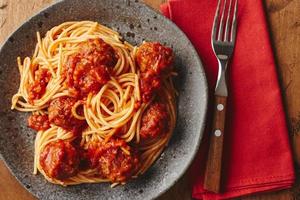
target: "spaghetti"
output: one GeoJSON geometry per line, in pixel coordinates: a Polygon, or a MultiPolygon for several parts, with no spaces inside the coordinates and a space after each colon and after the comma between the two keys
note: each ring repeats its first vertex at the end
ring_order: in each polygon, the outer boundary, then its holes
{"type": "Polygon", "coordinates": [[[62,185],[72,185],[86,183],[111,182],[113,186],[124,183],[130,179],[144,173],[159,156],[168,142],[174,129],[176,120],[175,91],[172,80],[174,74],[172,66],[173,54],[171,49],[155,42],[144,42],[141,46],[137,47],[123,41],[118,33],[96,22],[88,21],[80,21],[78,22],[66,22],[49,30],[43,39],[37,32],[37,44],[32,57],[26,57],[22,63],[21,58],[17,58],[20,75],[20,85],[18,91],[12,98],[12,108],[22,112],[33,112],[28,121],[28,126],[38,131],[35,139],[34,174],[41,173],[49,182],[62,185]]]}

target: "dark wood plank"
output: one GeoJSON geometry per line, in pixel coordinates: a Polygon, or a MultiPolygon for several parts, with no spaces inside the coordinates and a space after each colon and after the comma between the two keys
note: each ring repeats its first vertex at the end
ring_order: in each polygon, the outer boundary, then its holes
{"type": "Polygon", "coordinates": [[[299,49],[300,41],[300,1],[296,0],[266,0],[265,3],[271,31],[272,40],[278,66],[278,72],[282,89],[288,122],[289,122],[290,133],[294,150],[295,160],[299,165],[300,162],[300,140],[299,136],[300,130],[300,80],[299,76],[300,70],[300,53],[299,49]]]}
{"type": "Polygon", "coordinates": [[[16,177],[13,177],[7,168],[4,164],[2,160],[0,163],[0,200],[15,200],[19,199],[26,200],[33,200],[35,199],[29,192],[25,190],[15,178],[16,177]]]}

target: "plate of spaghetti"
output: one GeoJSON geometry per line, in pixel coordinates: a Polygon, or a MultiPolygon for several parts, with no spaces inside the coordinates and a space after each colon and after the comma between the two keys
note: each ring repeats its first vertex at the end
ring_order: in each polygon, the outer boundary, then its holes
{"type": "Polygon", "coordinates": [[[42,199],[154,199],[171,187],[184,173],[192,161],[198,149],[201,140],[207,104],[207,86],[201,63],[194,48],[186,37],[173,23],[141,3],[137,2],[124,3],[117,1],[92,1],[62,1],[51,6],[30,19],[11,35],[1,49],[0,82],[1,99],[0,116],[0,152],[7,165],[19,181],[35,196],[42,199]]]}

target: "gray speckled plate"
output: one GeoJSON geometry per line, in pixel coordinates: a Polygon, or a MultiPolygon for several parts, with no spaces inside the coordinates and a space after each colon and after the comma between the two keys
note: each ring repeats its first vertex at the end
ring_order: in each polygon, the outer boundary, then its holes
{"type": "Polygon", "coordinates": [[[207,88],[205,75],[201,63],[195,50],[187,38],[172,22],[141,3],[131,0],[129,5],[123,0],[67,0],[58,2],[27,21],[9,37],[2,47],[0,54],[0,131],[0,152],[7,165],[16,177],[32,194],[41,199],[132,199],[153,199],[159,196],[174,184],[184,173],[192,161],[201,141],[207,104],[207,88]],[[100,22],[120,32],[128,42],[139,44],[145,39],[149,41],[159,41],[173,48],[176,56],[175,64],[180,75],[176,81],[179,93],[177,126],[169,145],[156,163],[142,176],[122,186],[111,189],[108,184],[88,184],[66,187],[57,186],[46,182],[42,175],[33,176],[32,172],[33,164],[33,156],[35,132],[26,127],[28,114],[10,110],[10,102],[12,95],[18,90],[19,78],[16,61],[16,56],[31,56],[36,42],[35,32],[39,31],[43,34],[52,27],[66,21],[72,20],[91,20],[100,22]]]}

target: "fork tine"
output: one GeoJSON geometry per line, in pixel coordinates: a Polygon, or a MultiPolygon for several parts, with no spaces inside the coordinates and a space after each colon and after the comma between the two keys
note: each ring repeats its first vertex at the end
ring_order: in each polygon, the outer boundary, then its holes
{"type": "Polygon", "coordinates": [[[237,16],[238,2],[238,0],[236,0],[235,3],[234,12],[232,25],[231,30],[231,40],[229,41],[234,42],[235,42],[236,36],[236,30],[237,24],[236,20],[237,16]]]}
{"type": "Polygon", "coordinates": [[[216,40],[218,25],[219,19],[218,21],[219,16],[220,2],[220,0],[218,0],[218,3],[216,11],[214,18],[212,33],[212,40],[216,40]]]}
{"type": "Polygon", "coordinates": [[[223,27],[224,23],[223,24],[224,19],[224,15],[226,7],[226,1],[228,0],[225,0],[223,7],[222,13],[220,21],[219,30],[218,36],[218,40],[221,41],[222,39],[223,33],[222,35],[223,31],[223,27]]]}
{"type": "Polygon", "coordinates": [[[224,41],[228,41],[229,39],[230,21],[229,22],[231,14],[232,0],[230,0],[228,11],[227,15],[226,24],[224,37],[224,41]]]}

